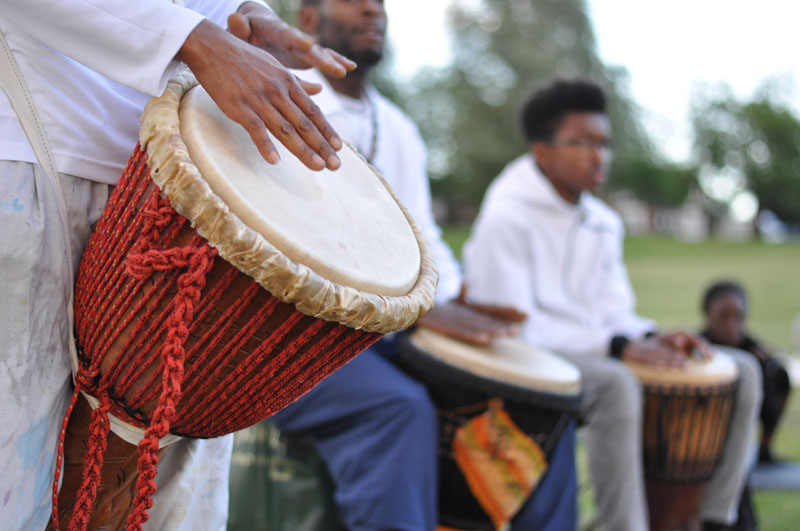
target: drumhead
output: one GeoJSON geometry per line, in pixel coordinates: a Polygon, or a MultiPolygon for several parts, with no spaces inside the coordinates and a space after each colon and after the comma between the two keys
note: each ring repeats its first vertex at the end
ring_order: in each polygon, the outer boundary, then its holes
{"type": "Polygon", "coordinates": [[[141,117],[140,144],[148,156],[147,164],[153,181],[169,199],[173,208],[191,222],[196,231],[218,250],[220,256],[269,291],[273,296],[306,314],[372,332],[384,333],[408,327],[432,307],[438,275],[423,234],[381,176],[350,148],[341,149],[342,168],[336,172],[308,170],[278,142],[273,140],[283,159],[275,167],[263,161],[245,130],[219,111],[195,79],[188,70],[171,79],[161,97],[150,99],[141,117]]]}
{"type": "Polygon", "coordinates": [[[556,395],[573,396],[581,393],[581,376],[576,366],[556,355],[532,346],[514,338],[496,338],[486,347],[468,344],[451,338],[425,328],[420,327],[411,333],[409,341],[415,348],[424,352],[441,362],[485,379],[556,395]]]}
{"type": "Polygon", "coordinates": [[[624,362],[644,384],[658,385],[677,384],[692,387],[733,383],[738,377],[738,369],[732,357],[718,349],[714,349],[714,356],[708,361],[688,360],[686,366],[681,368],[661,367],[646,364],[631,362],[624,362]]]}
{"type": "Polygon", "coordinates": [[[269,135],[282,160],[273,166],[263,159],[243,127],[230,119],[221,111],[199,84],[187,92],[181,100],[179,114],[181,133],[190,156],[211,188],[245,224],[257,231],[292,260],[306,265],[331,281],[382,295],[401,295],[407,293],[416,282],[420,266],[420,255],[415,237],[402,211],[366,162],[346,144],[338,154],[343,166],[337,171],[312,171],[305,166],[274,137],[269,135]]]}

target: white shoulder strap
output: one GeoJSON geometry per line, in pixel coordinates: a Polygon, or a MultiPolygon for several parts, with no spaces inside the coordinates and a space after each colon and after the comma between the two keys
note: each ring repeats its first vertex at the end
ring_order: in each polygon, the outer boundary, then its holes
{"type": "Polygon", "coordinates": [[[13,107],[16,112],[31,146],[42,168],[52,177],[57,175],[56,167],[35,106],[31,98],[30,93],[13,56],[4,34],[0,30],[0,84],[4,89],[13,107]]]}
{"type": "MultiPolygon", "coordinates": [[[[60,180],[44,131],[43,127],[32,98],[3,32],[0,30],[0,85],[5,91],[22,125],[26,135],[40,165],[47,175],[53,194],[57,201],[63,239],[65,243],[67,271],[72,271],[72,250],[66,206],[60,180]]],[[[75,349],[72,333],[74,320],[73,315],[73,283],[69,281],[69,301],[68,305],[69,331],[69,346],[71,355],[75,353],[75,349]]]]}

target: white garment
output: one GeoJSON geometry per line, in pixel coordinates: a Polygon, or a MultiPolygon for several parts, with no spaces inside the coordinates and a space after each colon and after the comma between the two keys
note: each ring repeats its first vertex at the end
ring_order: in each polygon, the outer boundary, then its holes
{"type": "Polygon", "coordinates": [[[526,154],[511,162],[490,186],[464,249],[464,268],[470,299],[478,302],[511,306],[525,312],[529,318],[522,324],[521,337],[528,342],[555,352],[574,355],[607,356],[611,337],[618,334],[639,338],[654,328],[653,322],[638,316],[634,313],[635,299],[623,260],[623,226],[617,214],[601,201],[585,192],[574,206],[559,196],[551,184],[538,170],[532,155],[526,154]]]}
{"type": "Polygon", "coordinates": [[[400,200],[409,210],[428,241],[439,272],[436,301],[442,302],[455,298],[459,293],[461,282],[461,271],[448,245],[442,240],[441,231],[434,219],[431,206],[431,197],[427,173],[427,157],[424,143],[414,123],[395,105],[370,86],[366,89],[369,100],[357,101],[337,93],[317,70],[295,71],[299,78],[324,85],[322,92],[312,98],[341,136],[357,147],[365,158],[370,154],[373,136],[376,142],[374,159],[372,163],[386,180],[400,200]],[[377,131],[373,134],[373,109],[376,114],[377,131]]]}
{"type": "MultiPolygon", "coordinates": [[[[186,0],[187,10],[164,0],[59,0],[5,0],[0,15],[0,29],[4,32],[34,99],[59,172],[114,185],[138,139],[139,117],[148,97],[160,94],[178,65],[174,56],[190,32],[205,17],[225,27],[226,19],[244,0],[186,0]]],[[[36,161],[4,92],[0,91],[0,160],[36,161]]]]}
{"type": "MultiPolygon", "coordinates": [[[[61,175],[70,222],[74,270],[67,271],[56,203],[41,171],[5,93],[0,90],[0,287],[4,296],[0,308],[0,388],[5,396],[0,405],[3,427],[0,436],[0,528],[42,530],[49,517],[57,436],[70,394],[66,312],[68,287],[73,281],[78,258],[107,197],[108,186],[98,183],[115,183],[138,139],[138,118],[149,95],[158,94],[177,65],[172,58],[191,30],[206,16],[224,26],[225,20],[244,0],[186,0],[187,10],[164,0],[121,1],[117,0],[6,0],[0,17],[0,24],[29,87],[61,175]]],[[[167,454],[158,476],[159,489],[146,529],[224,529],[227,510],[227,476],[232,438],[212,441],[181,441],[167,454]]]]}

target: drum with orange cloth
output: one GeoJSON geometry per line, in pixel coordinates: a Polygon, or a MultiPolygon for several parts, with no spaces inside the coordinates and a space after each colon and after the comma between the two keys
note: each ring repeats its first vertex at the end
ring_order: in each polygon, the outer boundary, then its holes
{"type": "Polygon", "coordinates": [[[438,412],[440,426],[439,521],[443,529],[478,530],[503,528],[534,491],[562,434],[577,413],[582,395],[580,373],[576,367],[564,359],[511,338],[496,338],[487,346],[470,345],[422,327],[417,328],[400,339],[400,364],[416,378],[425,383],[438,412]]]}
{"type": "MultiPolygon", "coordinates": [[[[341,151],[342,168],[336,172],[312,172],[273,138],[282,160],[270,166],[261,157],[244,129],[227,118],[188,72],[171,81],[163,97],[151,100],[142,115],[140,141],[81,258],[75,292],[75,416],[65,421],[66,475],[52,524],[71,516],[78,526],[121,528],[123,524],[91,515],[97,484],[106,487],[103,512],[111,501],[123,518],[135,493],[127,527],[136,529],[146,520],[160,448],[177,437],[208,438],[231,433],[261,421],[293,401],[385,333],[407,327],[432,306],[437,274],[421,233],[380,176],[347,145],[341,151]],[[102,467],[105,446],[133,454],[139,445],[137,485],[130,482],[137,469],[110,476],[114,487],[105,482],[109,467],[102,467]]],[[[130,461],[130,455],[116,455],[113,462],[130,461]]]]}
{"type": "Polygon", "coordinates": [[[715,351],[711,361],[688,360],[684,368],[666,368],[632,362],[625,362],[643,384],[645,391],[644,420],[644,465],[651,531],[658,531],[699,528],[699,508],[704,488],[719,462],[723,451],[733,410],[738,382],[738,370],[732,358],[721,351],[715,351]]]}

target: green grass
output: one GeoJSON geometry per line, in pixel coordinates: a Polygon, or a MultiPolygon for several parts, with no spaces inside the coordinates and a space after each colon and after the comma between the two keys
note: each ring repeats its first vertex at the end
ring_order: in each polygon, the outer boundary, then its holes
{"type": "MultiPolygon", "coordinates": [[[[737,279],[747,290],[750,301],[748,327],[753,334],[776,351],[788,354],[797,354],[798,348],[791,335],[792,320],[800,313],[800,244],[775,245],[758,242],[736,242],[712,241],[689,243],[663,237],[633,237],[626,240],[625,253],[629,273],[638,301],[637,312],[653,319],[664,329],[679,327],[695,330],[701,325],[700,301],[704,288],[715,279],[737,279]]],[[[755,493],[754,501],[762,531],[793,531],[800,528],[800,492],[763,490],[755,493]]],[[[791,398],[775,440],[776,454],[800,461],[800,389],[791,398]]],[[[458,257],[470,230],[464,226],[444,229],[445,239],[458,257]]],[[[592,508],[590,492],[582,487],[580,501],[582,522],[590,521],[592,508]]],[[[581,485],[586,485],[585,456],[579,444],[578,461],[581,485]]]]}
{"type": "Polygon", "coordinates": [[[757,242],[730,242],[710,241],[702,243],[684,243],[665,238],[629,238],[626,244],[626,261],[638,300],[638,312],[655,320],[663,327],[698,327],[701,321],[700,301],[703,291],[713,280],[724,278],[735,279],[742,283],[749,295],[750,308],[748,326],[754,334],[776,350],[784,352],[795,352],[797,348],[791,335],[791,322],[800,312],[800,245],[774,245],[757,242]]]}
{"type": "Polygon", "coordinates": [[[443,237],[446,242],[453,250],[456,256],[460,261],[461,257],[461,251],[463,246],[469,235],[470,227],[458,226],[456,227],[449,227],[443,228],[443,237]]]}

